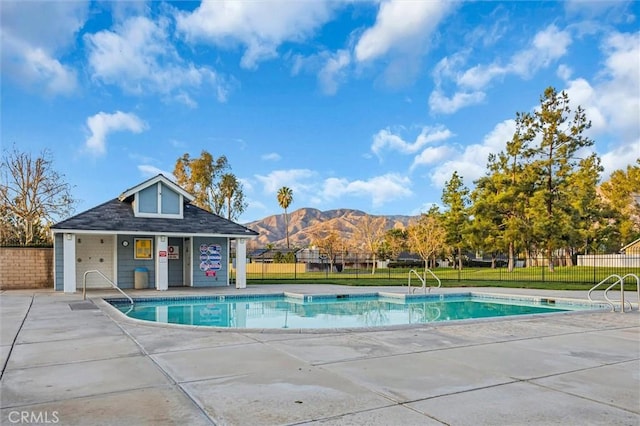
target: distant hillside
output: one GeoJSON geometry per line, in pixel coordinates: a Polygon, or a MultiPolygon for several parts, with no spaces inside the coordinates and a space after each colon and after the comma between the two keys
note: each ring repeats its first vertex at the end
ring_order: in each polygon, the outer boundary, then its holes
{"type": "MultiPolygon", "coordinates": [[[[322,211],[312,208],[302,208],[289,213],[289,238],[291,247],[305,247],[309,245],[314,231],[329,228],[339,231],[344,238],[351,239],[358,224],[367,213],[358,210],[348,209],[341,209],[322,211]]],[[[254,247],[263,247],[270,243],[277,247],[286,247],[286,239],[284,214],[277,214],[244,225],[260,234],[251,244],[254,247]]],[[[385,229],[398,228],[406,228],[410,221],[417,217],[398,215],[384,216],[386,223],[385,229]]]]}

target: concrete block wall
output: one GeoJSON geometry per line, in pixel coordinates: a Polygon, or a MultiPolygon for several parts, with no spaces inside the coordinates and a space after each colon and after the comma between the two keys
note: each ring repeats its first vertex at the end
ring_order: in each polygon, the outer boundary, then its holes
{"type": "Polygon", "coordinates": [[[4,290],[11,289],[18,289],[53,288],[53,248],[42,248],[0,247],[0,289],[4,290]]]}

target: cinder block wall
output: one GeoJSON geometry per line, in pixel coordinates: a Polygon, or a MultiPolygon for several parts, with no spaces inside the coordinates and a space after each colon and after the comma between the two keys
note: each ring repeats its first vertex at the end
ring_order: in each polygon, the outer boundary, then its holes
{"type": "Polygon", "coordinates": [[[53,248],[26,248],[0,247],[0,289],[22,289],[53,288],[53,248]]]}

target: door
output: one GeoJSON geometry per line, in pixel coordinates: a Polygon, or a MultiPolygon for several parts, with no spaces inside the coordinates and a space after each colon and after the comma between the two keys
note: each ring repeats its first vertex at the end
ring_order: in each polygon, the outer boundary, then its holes
{"type": "Polygon", "coordinates": [[[179,287],[184,285],[183,275],[183,260],[184,256],[183,249],[183,238],[168,238],[168,287],[179,287]]]}
{"type": "MultiPolygon", "coordinates": [[[[78,235],[76,239],[76,287],[80,292],[83,287],[83,280],[85,272],[92,270],[98,270],[114,283],[114,244],[115,236],[111,235],[78,235]]],[[[88,273],[86,288],[111,288],[111,286],[103,277],[96,273],[88,273]]]]}
{"type": "Polygon", "coordinates": [[[184,286],[191,286],[191,271],[192,267],[191,258],[191,238],[185,238],[183,245],[184,249],[183,264],[183,280],[184,286]]]}

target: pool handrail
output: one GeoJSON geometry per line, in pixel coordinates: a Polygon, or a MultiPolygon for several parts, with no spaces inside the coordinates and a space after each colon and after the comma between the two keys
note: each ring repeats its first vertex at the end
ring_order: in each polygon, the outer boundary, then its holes
{"type": "Polygon", "coordinates": [[[625,302],[627,303],[631,312],[633,309],[633,305],[630,301],[625,301],[624,288],[624,282],[627,277],[636,278],[636,287],[638,294],[638,298],[639,308],[640,310],[640,277],[637,275],[632,273],[628,273],[612,284],[604,291],[604,296],[607,301],[612,304],[618,302],[611,300],[608,296],[608,292],[620,282],[620,291],[621,295],[619,303],[621,304],[621,313],[625,313],[625,302]]]}
{"type": "MultiPolygon", "coordinates": [[[[591,295],[593,291],[594,291],[600,286],[604,284],[610,280],[612,278],[616,278],[615,284],[616,283],[622,278],[618,275],[616,274],[612,274],[607,277],[594,286],[588,291],[587,296],[588,300],[592,302],[596,302],[594,301],[591,295]]],[[[615,305],[609,300],[607,300],[607,302],[611,307],[612,312],[615,311],[615,305]]]]}
{"type": "Polygon", "coordinates": [[[625,301],[624,292],[624,282],[627,277],[636,278],[636,284],[637,288],[639,309],[640,309],[640,277],[632,272],[623,276],[612,274],[607,277],[591,288],[588,292],[587,296],[590,302],[595,302],[594,301],[591,295],[597,288],[606,283],[612,278],[616,280],[604,290],[604,297],[606,301],[611,307],[611,311],[615,312],[617,303],[620,303],[621,307],[621,313],[625,313],[625,303],[629,304],[630,310],[633,310],[633,305],[631,302],[625,301]],[[620,284],[620,288],[621,296],[619,301],[610,299],[607,293],[614,288],[618,284],[620,284]]]}
{"type": "Polygon", "coordinates": [[[439,278],[429,268],[425,268],[424,275],[421,277],[415,269],[411,269],[409,272],[408,281],[408,293],[411,294],[411,273],[415,274],[421,282],[424,293],[425,294],[427,293],[426,278],[426,273],[428,272],[435,278],[438,283],[438,285],[434,287],[430,286],[428,288],[428,292],[430,292],[432,288],[441,288],[441,282],[439,278]]]}
{"type": "Polygon", "coordinates": [[[133,299],[129,296],[99,270],[89,270],[84,273],[83,278],[83,300],[86,300],[86,278],[89,273],[97,273],[101,276],[114,288],[127,298],[133,307],[134,303],[133,299]]]}

